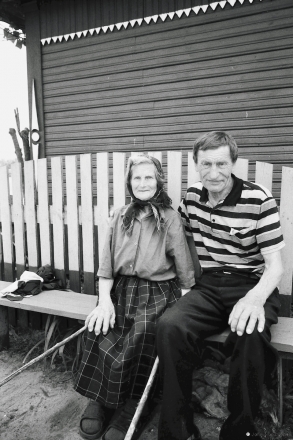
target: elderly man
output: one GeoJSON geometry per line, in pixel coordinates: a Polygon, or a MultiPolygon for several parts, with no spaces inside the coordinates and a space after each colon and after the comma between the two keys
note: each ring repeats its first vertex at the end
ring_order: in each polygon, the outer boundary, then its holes
{"type": "Polygon", "coordinates": [[[185,295],[159,319],[157,329],[157,347],[160,363],[160,373],[163,383],[163,397],[158,439],[163,440],[174,440],[201,439],[199,430],[193,423],[193,412],[191,404],[192,390],[192,372],[199,362],[199,343],[206,337],[224,330],[229,325],[231,330],[225,345],[226,353],[232,355],[228,393],[228,408],[230,415],[224,423],[219,436],[220,440],[243,440],[249,438],[260,439],[253,421],[258,411],[261,400],[263,382],[272,372],[276,365],[277,353],[270,343],[270,326],[276,322],[280,304],[277,287],[283,273],[280,250],[284,246],[276,203],[269,191],[262,186],[239,179],[232,172],[238,153],[236,141],[226,132],[210,132],[200,137],[194,144],[193,157],[202,181],[189,188],[179,208],[185,227],[188,240],[193,238],[201,266],[202,273],[194,288],[185,295]]]}

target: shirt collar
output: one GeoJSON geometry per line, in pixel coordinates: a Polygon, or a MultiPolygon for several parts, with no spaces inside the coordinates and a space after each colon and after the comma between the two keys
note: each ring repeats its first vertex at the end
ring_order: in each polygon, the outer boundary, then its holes
{"type": "MultiPolygon", "coordinates": [[[[222,203],[222,206],[236,206],[236,205],[239,200],[240,199],[243,187],[243,180],[237,177],[233,174],[232,173],[233,182],[234,180],[232,189],[228,195],[226,197],[222,203]]],[[[209,199],[208,198],[208,191],[204,186],[202,189],[202,193],[200,197],[200,202],[205,203],[207,203],[209,199]]]]}

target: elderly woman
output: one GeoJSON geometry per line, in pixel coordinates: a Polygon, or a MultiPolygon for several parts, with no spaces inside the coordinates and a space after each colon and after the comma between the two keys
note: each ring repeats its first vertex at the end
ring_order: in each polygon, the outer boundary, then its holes
{"type": "Polygon", "coordinates": [[[99,279],[99,298],[97,307],[87,316],[86,323],[88,329],[85,349],[75,388],[79,393],[91,399],[80,421],[80,435],[86,439],[123,440],[135,411],[138,401],[142,394],[155,359],[155,327],[157,319],[162,315],[166,308],[171,306],[181,297],[182,289],[188,289],[195,284],[193,265],[179,214],[171,208],[171,201],[164,189],[164,176],[160,161],[145,154],[129,158],[126,175],[126,184],[132,199],[130,204],[117,210],[110,224],[98,273],[99,279]]]}

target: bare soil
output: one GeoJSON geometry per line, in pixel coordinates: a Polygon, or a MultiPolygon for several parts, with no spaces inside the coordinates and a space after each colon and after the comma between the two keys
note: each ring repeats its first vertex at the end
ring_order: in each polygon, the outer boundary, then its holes
{"type": "MultiPolygon", "coordinates": [[[[69,371],[65,370],[61,360],[56,357],[52,367],[49,360],[43,360],[23,371],[6,383],[0,389],[0,440],[80,440],[79,429],[80,416],[87,405],[88,400],[74,391],[73,387],[74,379],[70,367],[70,361],[68,367],[69,371]]],[[[23,366],[23,359],[32,347],[44,337],[44,332],[38,331],[18,331],[18,335],[12,327],[10,333],[10,349],[0,352],[0,382],[9,375],[23,366]]],[[[139,440],[155,440],[157,436],[157,426],[159,414],[159,405],[155,405],[155,409],[149,418],[144,428],[139,434],[139,440]]],[[[38,356],[43,350],[43,343],[38,348],[34,350],[26,362],[38,356]]]]}
{"type": "MultiPolygon", "coordinates": [[[[78,425],[79,415],[88,402],[73,390],[71,377],[70,373],[44,369],[41,363],[24,371],[1,387],[0,432],[0,440],[81,440],[78,431],[78,425]]],[[[3,351],[0,355],[0,380],[2,380],[22,365],[22,359],[14,353],[3,351]]]]}
{"type": "MultiPolygon", "coordinates": [[[[44,361],[40,361],[16,376],[0,388],[0,440],[80,440],[79,429],[79,422],[80,416],[89,401],[74,391],[73,386],[73,376],[71,371],[62,371],[62,366],[56,362],[51,369],[48,360],[45,366],[44,361]]],[[[10,336],[11,345],[10,349],[0,352],[0,382],[23,365],[22,361],[29,350],[42,336],[35,332],[23,333],[19,332],[20,337],[13,331],[10,336]]],[[[160,406],[158,398],[154,408],[142,431],[136,436],[136,440],[156,440],[160,406]]],[[[215,419],[209,419],[201,415],[197,415],[196,420],[206,440],[217,440],[219,433],[219,422],[215,419]]],[[[41,345],[39,351],[35,350],[28,360],[34,358],[42,352],[41,345]]]]}
{"type": "MultiPolygon", "coordinates": [[[[79,429],[80,416],[87,405],[88,400],[74,391],[73,386],[73,376],[69,366],[69,371],[65,370],[61,360],[56,356],[52,368],[49,361],[41,361],[22,372],[0,388],[0,440],[80,440],[79,429]]],[[[18,336],[12,328],[10,337],[11,345],[10,349],[0,352],[0,382],[23,365],[22,361],[30,349],[44,336],[42,332],[34,331],[24,332],[20,331],[18,336]]],[[[258,426],[262,434],[264,440],[283,440],[288,439],[293,440],[290,429],[293,424],[291,419],[293,412],[292,398],[293,379],[288,380],[287,393],[285,387],[285,404],[286,422],[282,427],[278,427],[270,422],[259,420],[258,426]]],[[[208,416],[202,413],[195,413],[194,421],[201,431],[203,440],[218,440],[222,421],[208,416]]],[[[144,427],[133,440],[157,440],[157,430],[160,411],[160,403],[158,397],[153,405],[153,410],[144,427]]],[[[30,360],[42,353],[43,343],[38,348],[34,350],[29,359],[30,360]]]]}

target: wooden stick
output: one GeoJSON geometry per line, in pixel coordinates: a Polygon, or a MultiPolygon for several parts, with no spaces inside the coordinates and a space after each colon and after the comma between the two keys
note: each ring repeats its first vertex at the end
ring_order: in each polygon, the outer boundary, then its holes
{"type": "Polygon", "coordinates": [[[53,352],[58,348],[65,344],[76,337],[84,331],[87,327],[88,326],[84,326],[76,332],[71,335],[70,336],[49,349],[23,366],[8,376],[1,382],[0,383],[0,387],[1,387],[6,383],[26,369],[32,365],[38,362],[53,352]]]}
{"type": "Polygon", "coordinates": [[[141,414],[144,406],[149,394],[151,388],[154,381],[155,375],[157,371],[159,363],[159,361],[158,357],[156,357],[152,370],[144,391],[142,396],[140,400],[135,413],[128,430],[127,432],[124,440],[131,440],[132,437],[141,414]]]}

